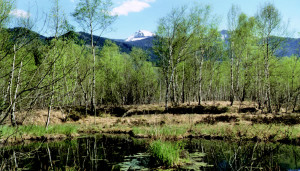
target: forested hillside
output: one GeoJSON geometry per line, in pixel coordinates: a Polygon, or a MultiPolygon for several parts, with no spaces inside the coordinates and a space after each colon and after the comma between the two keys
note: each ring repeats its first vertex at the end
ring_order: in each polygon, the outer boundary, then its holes
{"type": "MultiPolygon", "coordinates": [[[[15,113],[43,108],[48,109],[48,118],[51,118],[51,108],[65,108],[79,106],[85,108],[85,112],[97,115],[96,109],[102,105],[119,105],[161,103],[165,103],[165,109],[168,110],[168,105],[196,102],[201,105],[203,101],[254,101],[263,112],[274,113],[279,112],[283,107],[287,111],[299,111],[300,85],[300,67],[299,52],[295,55],[279,58],[275,56],[284,40],[284,32],[279,12],[272,4],[267,4],[260,9],[256,16],[247,16],[234,7],[229,12],[229,26],[227,44],[222,37],[209,6],[197,6],[190,8],[176,8],[167,15],[161,18],[157,28],[156,37],[153,41],[153,52],[157,57],[157,63],[151,62],[149,53],[139,48],[101,38],[95,37],[93,23],[101,29],[105,29],[116,19],[108,13],[109,8],[100,4],[93,8],[102,7],[94,16],[95,10],[83,11],[88,7],[81,4],[72,15],[91,32],[77,34],[69,27],[58,6],[53,5],[53,9],[56,13],[49,22],[55,34],[49,39],[31,31],[30,21],[24,20],[18,29],[7,29],[10,20],[9,14],[13,7],[10,0],[0,0],[0,125],[9,117],[12,125],[17,125],[15,113]],[[89,12],[93,17],[99,15],[94,21],[86,17],[89,12]]],[[[298,48],[300,44],[292,44],[298,48]]]]}

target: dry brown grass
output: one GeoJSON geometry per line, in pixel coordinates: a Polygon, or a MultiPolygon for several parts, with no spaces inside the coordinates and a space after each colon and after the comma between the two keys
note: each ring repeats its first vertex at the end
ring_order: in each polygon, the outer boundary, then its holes
{"type": "Polygon", "coordinates": [[[135,125],[133,126],[144,125],[158,125],[167,124],[165,125],[172,124],[177,124],[188,123],[193,124],[200,120],[209,115],[205,115],[187,114],[183,115],[163,114],[151,114],[149,115],[137,115],[125,118],[121,118],[117,119],[117,123],[120,124],[135,125]]]}
{"type": "MultiPolygon", "coordinates": [[[[207,114],[179,114],[175,115],[171,114],[155,114],[135,115],[128,117],[117,117],[107,114],[100,117],[88,116],[78,120],[77,122],[71,121],[63,122],[65,114],[60,111],[55,110],[51,112],[51,124],[75,123],[83,125],[100,125],[107,128],[109,127],[113,127],[116,125],[133,126],[146,125],[179,124],[189,124],[193,125],[194,124],[204,122],[202,121],[209,117],[214,118],[224,116],[232,117],[233,116],[238,118],[240,122],[250,122],[243,119],[243,115],[236,113],[211,115],[207,114]]],[[[47,115],[47,110],[37,110],[25,115],[25,113],[18,113],[17,118],[22,119],[22,116],[26,116],[25,121],[24,119],[23,125],[43,125],[46,123],[47,115]]],[[[265,115],[260,115],[260,117],[264,117],[271,118],[274,116],[270,114],[265,115]]],[[[257,117],[256,115],[248,114],[247,113],[247,117],[253,118],[257,117]]]]}
{"type": "MultiPolygon", "coordinates": [[[[121,106],[121,108],[126,110],[120,110],[118,115],[104,112],[99,112],[100,117],[86,116],[79,111],[72,109],[75,114],[79,116],[79,121],[70,117],[66,120],[67,113],[62,110],[52,110],[51,115],[51,125],[56,125],[64,127],[68,125],[60,125],[67,123],[78,127],[78,133],[125,133],[136,137],[145,138],[154,138],[179,139],[190,137],[223,139],[227,138],[232,139],[239,139],[270,141],[300,142],[300,123],[300,114],[285,114],[279,115],[254,113],[252,112],[238,113],[240,108],[248,108],[255,107],[255,104],[251,102],[245,102],[242,104],[235,102],[231,108],[229,102],[202,102],[206,109],[223,108],[228,107],[230,111],[220,114],[185,114],[184,112],[189,110],[183,110],[183,114],[174,114],[164,113],[164,104],[136,105],[121,106]],[[131,114],[124,116],[120,111],[126,111],[131,114]],[[153,114],[160,111],[161,113],[153,114]]],[[[23,125],[39,125],[44,126],[47,118],[47,110],[37,110],[29,112],[17,112],[16,116],[19,123],[23,120],[23,125]]],[[[177,109],[182,109],[197,108],[197,103],[193,104],[180,104],[178,108],[173,107],[175,113],[177,109]]],[[[107,106],[109,110],[114,111],[113,106],[107,106]]],[[[6,123],[11,123],[8,117],[6,123]]]]}
{"type": "MultiPolygon", "coordinates": [[[[47,118],[48,110],[44,110],[41,109],[33,111],[26,112],[28,111],[16,112],[17,123],[20,125],[44,125],[46,122],[47,118]]],[[[52,109],[51,114],[50,124],[61,124],[64,119],[64,118],[66,115],[66,114],[59,110],[53,110],[52,109]]],[[[4,123],[8,125],[10,125],[10,119],[11,118],[7,117],[4,123]]]]}
{"type": "MultiPolygon", "coordinates": [[[[199,123],[211,116],[211,118],[225,116],[222,118],[230,117],[234,117],[238,118],[236,122],[242,122],[251,123],[251,121],[246,121],[250,118],[262,117],[265,118],[271,118],[275,116],[272,114],[262,114],[252,113],[242,114],[238,113],[238,108],[249,107],[254,107],[257,105],[253,102],[249,102],[247,101],[242,103],[238,102],[234,102],[232,108],[229,101],[204,101],[201,105],[208,106],[229,107],[229,111],[226,113],[209,115],[211,114],[164,114],[160,113],[156,114],[150,112],[157,111],[164,111],[164,104],[134,105],[121,106],[129,111],[127,113],[132,113],[132,115],[127,115],[130,117],[116,117],[112,115],[108,114],[103,114],[99,117],[89,116],[83,117],[76,122],[72,121],[64,122],[66,115],[65,111],[61,110],[52,110],[51,115],[51,124],[74,123],[85,125],[101,125],[104,127],[113,127],[117,125],[133,126],[146,125],[178,124],[194,124],[199,123]]],[[[47,110],[36,110],[29,112],[18,112],[16,115],[18,122],[24,125],[43,125],[46,123],[47,115],[47,110]]],[[[191,103],[189,104],[185,103],[178,106],[197,106],[197,103],[191,103]]],[[[8,117],[6,123],[9,124],[9,119],[8,117]]]]}

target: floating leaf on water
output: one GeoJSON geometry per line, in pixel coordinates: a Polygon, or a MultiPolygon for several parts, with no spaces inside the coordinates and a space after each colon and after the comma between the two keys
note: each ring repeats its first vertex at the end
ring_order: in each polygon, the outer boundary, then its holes
{"type": "Polygon", "coordinates": [[[149,162],[150,155],[147,153],[137,153],[136,155],[130,156],[126,156],[125,162],[119,163],[118,165],[120,166],[120,170],[124,171],[133,170],[150,170],[146,168],[148,166],[149,162]]]}

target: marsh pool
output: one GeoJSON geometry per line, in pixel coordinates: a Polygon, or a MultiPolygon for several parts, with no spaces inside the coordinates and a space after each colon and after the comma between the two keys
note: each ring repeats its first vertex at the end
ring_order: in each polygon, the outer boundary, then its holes
{"type": "MultiPolygon", "coordinates": [[[[136,139],[126,135],[94,135],[82,137],[76,139],[50,142],[34,142],[11,146],[4,146],[0,147],[0,170],[93,170],[153,170],[165,168],[157,164],[147,152],[147,145],[151,139],[136,139]]],[[[258,143],[246,141],[234,142],[214,140],[194,139],[188,139],[181,141],[184,145],[184,155],[190,158],[190,164],[173,170],[300,170],[300,146],[268,143],[258,143]]]]}

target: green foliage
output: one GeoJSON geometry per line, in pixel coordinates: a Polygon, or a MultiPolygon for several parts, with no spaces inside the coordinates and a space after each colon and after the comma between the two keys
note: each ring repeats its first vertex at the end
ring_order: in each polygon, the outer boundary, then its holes
{"type": "Polygon", "coordinates": [[[110,102],[114,104],[121,104],[122,102],[123,97],[127,96],[126,88],[127,84],[127,78],[130,78],[132,73],[129,67],[131,65],[129,59],[128,61],[128,56],[121,54],[118,46],[109,41],[107,41],[102,49],[100,53],[99,72],[100,70],[99,75],[97,78],[99,78],[100,85],[104,86],[100,88],[102,95],[101,95],[104,99],[106,101],[110,102]],[[101,89],[105,89],[102,92],[101,89]]]}
{"type": "Polygon", "coordinates": [[[75,12],[72,14],[73,16],[81,26],[89,31],[94,31],[99,30],[103,31],[115,21],[116,17],[117,16],[112,16],[110,13],[112,6],[112,4],[111,0],[80,0],[76,7],[75,12]]]}
{"type": "Polygon", "coordinates": [[[104,104],[122,104],[145,103],[150,103],[155,95],[155,89],[153,90],[157,85],[157,75],[153,66],[151,62],[145,61],[148,59],[148,55],[144,51],[140,49],[134,49],[129,55],[120,53],[119,47],[115,44],[110,41],[106,41],[100,52],[100,59],[97,66],[97,78],[100,86],[97,86],[97,91],[104,104]]]}
{"type": "Polygon", "coordinates": [[[10,12],[11,12],[14,6],[15,1],[13,0],[0,0],[0,30],[8,23],[9,19],[10,12]]]}

